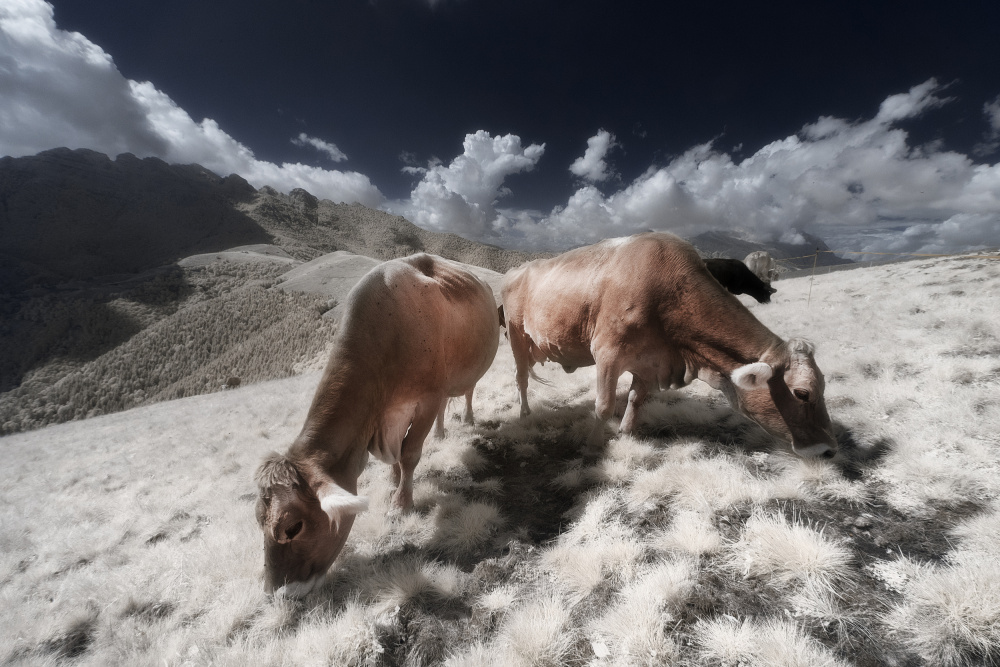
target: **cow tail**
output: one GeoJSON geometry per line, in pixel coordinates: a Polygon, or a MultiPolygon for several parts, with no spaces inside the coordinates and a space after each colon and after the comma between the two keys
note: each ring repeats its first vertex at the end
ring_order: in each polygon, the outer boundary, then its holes
{"type": "Polygon", "coordinates": [[[537,375],[533,369],[534,368],[529,368],[528,371],[529,375],[532,379],[541,384],[548,386],[552,386],[551,382],[537,375]]]}

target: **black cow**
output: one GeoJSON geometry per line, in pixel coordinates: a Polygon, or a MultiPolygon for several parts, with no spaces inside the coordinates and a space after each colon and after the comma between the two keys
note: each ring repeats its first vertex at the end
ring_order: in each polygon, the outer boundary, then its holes
{"type": "Polygon", "coordinates": [[[777,290],[759,278],[741,261],[737,259],[721,258],[712,258],[704,260],[709,271],[717,281],[733,294],[748,294],[761,303],[769,303],[771,295],[777,290]]]}

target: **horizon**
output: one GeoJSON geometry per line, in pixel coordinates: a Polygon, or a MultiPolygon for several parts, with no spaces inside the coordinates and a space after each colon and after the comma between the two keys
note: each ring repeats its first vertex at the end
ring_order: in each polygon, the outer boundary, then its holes
{"type": "Polygon", "coordinates": [[[238,173],[258,189],[265,184],[285,193],[298,186],[320,198],[367,205],[404,217],[423,228],[513,249],[558,250],[655,228],[688,237],[707,231],[739,230],[760,241],[799,242],[799,232],[813,233],[841,252],[953,253],[1000,245],[1000,59],[990,58],[996,39],[992,8],[877,9],[858,16],[840,7],[817,7],[811,16],[779,6],[755,12],[733,7],[711,17],[693,8],[648,15],[628,2],[610,10],[597,1],[559,12],[552,3],[493,6],[453,0],[339,4],[335,7],[293,5],[258,22],[261,8],[181,3],[150,15],[125,3],[98,6],[26,0],[0,6],[0,154],[19,157],[62,146],[199,164],[221,176],[238,173]],[[711,25],[711,37],[693,28],[711,25]]]}

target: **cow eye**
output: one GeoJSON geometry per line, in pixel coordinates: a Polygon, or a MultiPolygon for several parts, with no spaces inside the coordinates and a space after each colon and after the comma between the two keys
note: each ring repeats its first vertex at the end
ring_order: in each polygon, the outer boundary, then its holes
{"type": "Polygon", "coordinates": [[[799,399],[803,401],[808,401],[810,395],[808,391],[803,389],[795,389],[793,392],[795,396],[799,399]]]}
{"type": "Polygon", "coordinates": [[[289,527],[285,530],[285,534],[286,538],[290,540],[294,538],[302,529],[303,525],[303,521],[298,521],[293,525],[289,527]]]}

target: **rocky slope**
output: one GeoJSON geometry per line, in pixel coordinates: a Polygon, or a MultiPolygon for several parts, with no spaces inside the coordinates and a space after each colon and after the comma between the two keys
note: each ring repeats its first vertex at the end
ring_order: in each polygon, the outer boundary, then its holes
{"type": "Polygon", "coordinates": [[[249,201],[241,202],[237,208],[275,236],[274,243],[282,247],[295,257],[308,261],[322,254],[342,250],[382,260],[396,258],[423,251],[502,273],[530,259],[547,256],[551,253],[530,253],[505,249],[469,240],[453,234],[431,232],[418,227],[404,218],[358,204],[336,204],[328,200],[319,200],[303,189],[294,189],[286,196],[265,185],[249,201]]]}

